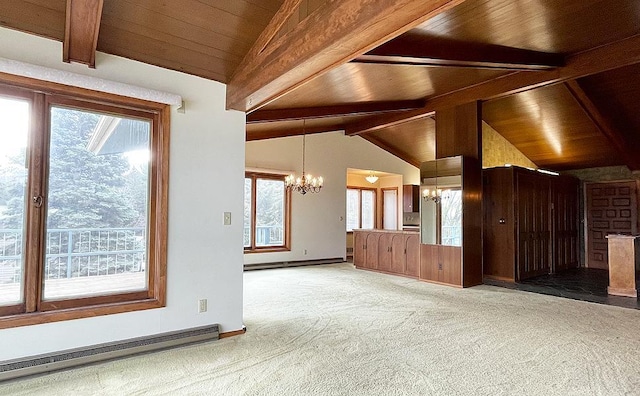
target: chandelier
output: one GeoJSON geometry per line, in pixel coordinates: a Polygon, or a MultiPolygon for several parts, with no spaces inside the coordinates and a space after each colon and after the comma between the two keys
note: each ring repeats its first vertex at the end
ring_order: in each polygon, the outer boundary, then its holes
{"type": "Polygon", "coordinates": [[[305,159],[306,139],[306,135],[304,132],[304,119],[303,121],[303,144],[302,167],[302,176],[296,177],[293,173],[285,177],[285,185],[288,190],[294,191],[304,195],[308,192],[315,193],[319,192],[323,185],[323,177],[314,177],[310,174],[305,174],[305,159]]]}
{"type": "Polygon", "coordinates": [[[449,197],[448,190],[436,189],[425,189],[422,194],[425,201],[429,201],[429,200],[433,201],[436,203],[440,203],[442,198],[446,199],[449,197]]]}
{"type": "Polygon", "coordinates": [[[369,183],[373,184],[377,182],[379,178],[375,174],[372,170],[369,175],[365,178],[369,183]]]}

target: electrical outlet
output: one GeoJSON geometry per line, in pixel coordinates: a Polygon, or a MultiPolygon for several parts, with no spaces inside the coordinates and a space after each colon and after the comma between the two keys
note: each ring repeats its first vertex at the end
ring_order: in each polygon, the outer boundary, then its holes
{"type": "Polygon", "coordinates": [[[231,225],[231,212],[224,212],[223,219],[223,224],[226,225],[231,225]]]}
{"type": "Polygon", "coordinates": [[[438,265],[438,270],[443,270],[443,265],[444,264],[440,263],[438,265]]]}
{"type": "Polygon", "coordinates": [[[201,313],[207,312],[207,299],[200,299],[198,302],[198,312],[201,313]]]}
{"type": "Polygon", "coordinates": [[[304,249],[303,252],[304,255],[307,255],[307,249],[304,249]]]}

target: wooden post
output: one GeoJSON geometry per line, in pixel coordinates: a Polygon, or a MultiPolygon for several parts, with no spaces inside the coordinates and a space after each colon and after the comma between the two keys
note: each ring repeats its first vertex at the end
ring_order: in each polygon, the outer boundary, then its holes
{"type": "Polygon", "coordinates": [[[482,248],[482,165],[481,159],[482,147],[482,114],[480,102],[474,102],[463,105],[436,111],[436,159],[457,156],[464,156],[462,163],[462,204],[463,208],[462,223],[462,286],[469,287],[483,283],[482,248]]]}

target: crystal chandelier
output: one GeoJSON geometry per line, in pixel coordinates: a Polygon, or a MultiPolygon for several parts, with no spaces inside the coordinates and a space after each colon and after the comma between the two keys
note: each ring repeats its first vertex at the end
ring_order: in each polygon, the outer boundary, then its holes
{"type": "Polygon", "coordinates": [[[434,201],[435,203],[439,203],[443,197],[445,199],[449,198],[448,190],[436,189],[425,189],[422,194],[425,201],[429,201],[430,200],[434,201]]]}
{"type": "Polygon", "coordinates": [[[293,173],[285,177],[285,184],[286,188],[304,195],[308,192],[315,193],[319,192],[323,185],[323,177],[314,177],[310,174],[305,174],[305,159],[306,139],[306,135],[304,129],[304,119],[303,122],[303,144],[302,167],[302,176],[296,177],[293,173]]]}

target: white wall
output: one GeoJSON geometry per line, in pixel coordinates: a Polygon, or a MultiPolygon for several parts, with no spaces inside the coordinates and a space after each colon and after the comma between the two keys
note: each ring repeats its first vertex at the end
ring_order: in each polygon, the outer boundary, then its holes
{"type": "MultiPolygon", "coordinates": [[[[346,254],[345,222],[346,210],[346,168],[369,169],[402,175],[404,184],[419,184],[419,169],[403,161],[359,137],[349,137],[340,132],[306,135],[306,172],[324,177],[325,181],[321,193],[302,195],[293,192],[292,205],[292,235],[290,252],[276,252],[253,254],[246,254],[244,260],[246,264],[333,258],[344,258],[346,254]],[[303,255],[306,248],[308,255],[303,255]]],[[[302,136],[246,142],[246,168],[268,169],[301,173],[302,161],[302,136]]]]}
{"type": "Polygon", "coordinates": [[[166,308],[0,330],[0,361],[9,359],[210,324],[219,323],[224,333],[242,328],[242,268],[243,264],[242,233],[244,154],[244,113],[225,111],[225,85],[215,82],[105,54],[97,54],[96,70],[80,65],[69,65],[62,62],[62,43],[0,28],[0,57],[131,84],[181,95],[186,102],[186,114],[171,111],[167,304],[166,308]],[[208,313],[197,314],[197,299],[208,298],[208,313]],[[223,211],[232,211],[232,219],[238,219],[230,226],[222,226],[223,211]]]}

